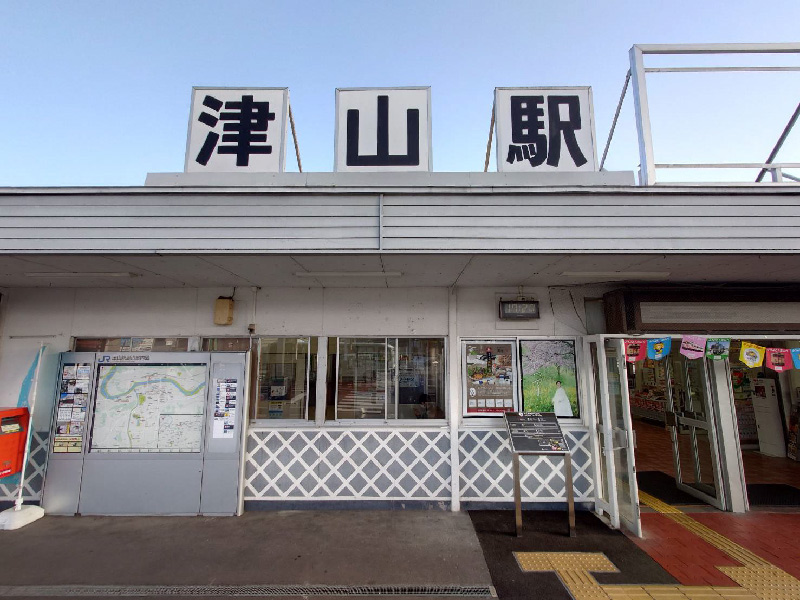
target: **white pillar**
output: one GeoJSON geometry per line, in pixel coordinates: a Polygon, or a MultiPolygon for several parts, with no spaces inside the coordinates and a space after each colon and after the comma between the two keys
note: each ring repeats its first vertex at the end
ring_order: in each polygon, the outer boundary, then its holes
{"type": "Polygon", "coordinates": [[[462,395],[461,384],[460,345],[458,338],[457,321],[457,292],[455,287],[449,291],[448,300],[448,361],[449,417],[451,448],[451,511],[460,511],[460,469],[459,446],[459,425],[461,414],[461,399],[462,395]]]}
{"type": "Polygon", "coordinates": [[[324,426],[327,394],[327,376],[328,354],[328,337],[324,336],[319,336],[317,343],[317,369],[316,392],[315,415],[315,424],[320,427],[324,426]]]}
{"type": "Polygon", "coordinates": [[[713,374],[712,382],[713,392],[712,400],[716,406],[718,448],[720,456],[720,468],[722,472],[723,487],[728,498],[728,507],[732,512],[739,513],[745,512],[747,507],[745,482],[739,441],[735,407],[731,386],[729,365],[728,361],[715,361],[710,361],[713,374]]]}

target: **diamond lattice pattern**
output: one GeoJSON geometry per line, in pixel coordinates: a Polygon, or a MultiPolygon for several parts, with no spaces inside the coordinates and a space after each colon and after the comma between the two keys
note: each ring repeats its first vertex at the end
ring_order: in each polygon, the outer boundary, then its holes
{"type": "MultiPolygon", "coordinates": [[[[461,430],[459,438],[461,498],[466,500],[513,501],[513,477],[511,467],[511,454],[507,432],[503,430],[461,430]]],[[[522,499],[528,501],[566,501],[563,459],[557,456],[523,456],[520,462],[522,499]]],[[[593,501],[594,484],[591,468],[590,436],[588,430],[567,430],[563,432],[571,449],[575,501],[593,501]]]]}
{"type": "Polygon", "coordinates": [[[286,499],[381,499],[388,500],[423,499],[450,500],[451,489],[450,436],[446,429],[430,430],[254,430],[248,434],[244,500],[286,499]]]}
{"type": "MultiPolygon", "coordinates": [[[[31,438],[31,446],[25,473],[25,482],[23,494],[23,499],[27,501],[37,501],[41,499],[41,494],[47,460],[49,431],[34,431],[31,438]]],[[[0,479],[0,501],[12,501],[17,499],[19,474],[0,479]]]]}

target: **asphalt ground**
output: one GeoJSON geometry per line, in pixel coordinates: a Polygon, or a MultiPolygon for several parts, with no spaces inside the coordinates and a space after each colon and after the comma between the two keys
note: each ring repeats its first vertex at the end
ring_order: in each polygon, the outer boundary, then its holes
{"type": "Polygon", "coordinates": [[[584,511],[576,512],[576,537],[567,536],[567,515],[565,511],[523,511],[523,529],[521,537],[516,537],[513,511],[502,510],[484,511],[469,511],[499,598],[509,600],[541,598],[548,600],[573,600],[554,572],[522,572],[512,552],[602,552],[619,569],[620,573],[598,573],[593,576],[602,584],[676,584],[677,580],[621,532],[610,529],[592,513],[584,511]]]}
{"type": "MultiPolygon", "coordinates": [[[[1,595],[13,592],[8,586],[101,586],[182,585],[229,586],[253,585],[382,586],[491,586],[491,578],[468,514],[439,511],[330,511],[262,511],[246,513],[240,517],[46,517],[17,531],[0,531],[1,595]]],[[[25,597],[24,588],[16,587],[17,597],[25,597]]]]}

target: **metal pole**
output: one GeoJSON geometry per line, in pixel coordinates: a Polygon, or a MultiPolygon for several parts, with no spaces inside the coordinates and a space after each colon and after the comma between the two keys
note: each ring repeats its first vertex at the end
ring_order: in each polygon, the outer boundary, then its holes
{"type": "Polygon", "coordinates": [[[630,58],[636,121],[639,143],[640,165],[640,184],[645,186],[652,185],[656,182],[656,177],[649,110],[642,50],[639,46],[633,45],[630,51],[630,58]]]}
{"type": "MultiPolygon", "coordinates": [[[[767,159],[766,163],[772,163],[777,155],[800,115],[800,104],[799,102],[793,114],[767,159]]],[[[762,168],[759,173],[755,181],[760,183],[767,171],[767,168],[762,168]]]]}
{"type": "Polygon", "coordinates": [[[567,496],[568,512],[568,518],[569,524],[568,533],[570,537],[576,537],[576,533],[575,529],[576,525],[576,521],[574,503],[574,496],[571,455],[569,451],[564,454],[564,466],[565,484],[567,496]]]}
{"type": "Polygon", "coordinates": [[[611,142],[618,120],[631,77],[631,71],[629,69],[626,75],[625,81],[612,123],[601,160],[600,165],[600,169],[602,172],[611,142]]]}
{"type": "Polygon", "coordinates": [[[488,172],[488,168],[490,159],[492,139],[493,139],[493,133],[495,125],[495,103],[493,102],[492,112],[490,124],[490,129],[485,158],[484,172],[488,172]]]}
{"type": "Polygon", "coordinates": [[[288,112],[295,150],[297,163],[299,172],[302,173],[303,171],[300,156],[299,150],[299,146],[296,131],[295,124],[291,107],[290,103],[288,107],[288,112]]]}
{"type": "Polygon", "coordinates": [[[519,537],[522,535],[522,518],[521,495],[520,473],[519,458],[519,454],[513,451],[512,456],[512,464],[514,483],[515,520],[515,528],[516,536],[519,537]]]}

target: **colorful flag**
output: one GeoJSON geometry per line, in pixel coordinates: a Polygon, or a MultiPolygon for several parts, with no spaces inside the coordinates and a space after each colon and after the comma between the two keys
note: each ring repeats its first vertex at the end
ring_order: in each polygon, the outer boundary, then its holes
{"type": "Polygon", "coordinates": [[[722,360],[728,358],[730,349],[730,338],[708,338],[706,346],[706,357],[715,360],[722,360]]]}
{"type": "Polygon", "coordinates": [[[795,370],[796,369],[800,369],[800,348],[792,348],[790,351],[795,370]]]}
{"type": "Polygon", "coordinates": [[[670,353],[671,345],[671,337],[664,337],[662,338],[656,338],[648,340],[647,345],[647,358],[654,360],[661,360],[670,353]]]}
{"type": "Polygon", "coordinates": [[[642,360],[646,357],[647,347],[646,341],[634,339],[630,340],[624,340],[625,356],[627,362],[634,362],[642,360]]]}
{"type": "Polygon", "coordinates": [[[763,364],[766,349],[767,348],[743,341],[741,345],[740,360],[750,368],[759,367],[763,364]]]}
{"type": "Polygon", "coordinates": [[[695,359],[700,358],[704,355],[706,347],[706,342],[707,338],[705,336],[687,335],[682,338],[680,353],[690,359],[695,359]]]}
{"type": "Polygon", "coordinates": [[[788,370],[792,368],[791,352],[787,349],[781,348],[767,348],[765,353],[766,359],[766,366],[771,369],[780,372],[788,370]]]}

